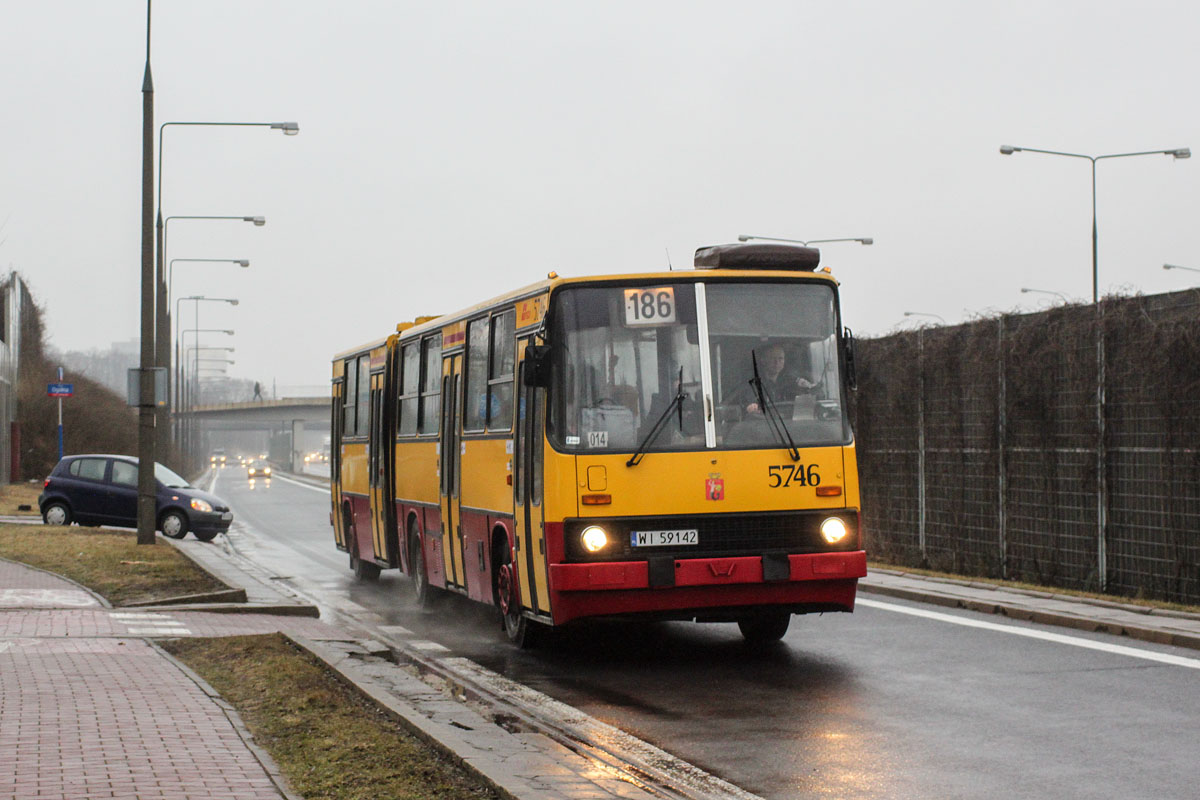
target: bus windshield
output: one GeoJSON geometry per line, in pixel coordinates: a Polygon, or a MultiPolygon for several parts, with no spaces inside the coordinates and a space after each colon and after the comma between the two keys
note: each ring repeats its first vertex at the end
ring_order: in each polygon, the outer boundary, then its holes
{"type": "Polygon", "coordinates": [[[788,437],[798,446],[845,444],[850,439],[839,370],[836,297],[833,287],[822,281],[735,281],[679,282],[652,285],[569,287],[556,294],[551,315],[551,342],[556,351],[553,386],[550,391],[550,436],[556,447],[567,452],[615,452],[786,447],[788,437]]]}

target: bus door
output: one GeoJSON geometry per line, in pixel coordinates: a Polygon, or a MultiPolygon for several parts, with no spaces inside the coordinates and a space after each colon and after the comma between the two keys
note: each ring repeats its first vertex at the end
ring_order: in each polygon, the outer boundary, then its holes
{"type": "Polygon", "coordinates": [[[459,502],[461,479],[461,452],[462,446],[460,418],[458,407],[462,378],[462,353],[446,356],[443,360],[443,369],[440,432],[440,500],[443,536],[443,557],[447,584],[466,589],[466,582],[459,502]]]}
{"type": "Polygon", "coordinates": [[[383,435],[383,412],[384,378],[383,374],[376,374],[371,377],[368,459],[370,504],[371,508],[373,549],[375,559],[388,559],[389,555],[386,550],[387,497],[390,493],[386,491],[387,487],[385,471],[387,437],[383,435]]]}
{"type": "Polygon", "coordinates": [[[339,378],[333,383],[332,390],[331,442],[330,447],[331,507],[331,522],[334,528],[335,541],[338,545],[347,546],[341,510],[342,506],[341,475],[342,460],[341,445],[344,415],[343,397],[344,389],[344,379],[339,378]]]}
{"type": "Polygon", "coordinates": [[[514,557],[518,570],[522,606],[546,613],[550,611],[545,575],[545,551],[542,496],[542,432],[541,428],[543,393],[537,388],[524,386],[524,373],[526,366],[523,359],[525,346],[534,342],[531,336],[518,342],[518,354],[522,360],[518,368],[518,380],[517,425],[514,446],[514,512],[517,551],[514,557]]]}

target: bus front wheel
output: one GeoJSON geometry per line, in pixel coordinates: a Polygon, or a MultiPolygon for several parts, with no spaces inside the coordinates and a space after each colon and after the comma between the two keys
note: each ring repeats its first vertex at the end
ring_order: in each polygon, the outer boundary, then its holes
{"type": "Polygon", "coordinates": [[[541,627],[540,624],[529,619],[522,614],[517,572],[506,537],[502,537],[496,542],[493,577],[493,589],[502,617],[502,626],[509,640],[520,648],[525,649],[534,646],[541,627]]]}
{"type": "Polygon", "coordinates": [[[738,626],[746,642],[753,645],[767,644],[779,641],[786,633],[789,627],[791,614],[785,611],[769,611],[742,618],[738,622],[738,626]]]}

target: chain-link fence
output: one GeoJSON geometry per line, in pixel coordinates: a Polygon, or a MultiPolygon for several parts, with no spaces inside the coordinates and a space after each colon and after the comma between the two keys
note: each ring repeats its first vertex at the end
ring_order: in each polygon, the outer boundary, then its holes
{"type": "Polygon", "coordinates": [[[858,343],[859,383],[855,413],[867,545],[873,557],[899,564],[1189,602],[1200,600],[1200,290],[1154,296],[1106,299],[1100,306],[1064,306],[1036,314],[1004,316],[946,328],[928,328],[858,343]]]}

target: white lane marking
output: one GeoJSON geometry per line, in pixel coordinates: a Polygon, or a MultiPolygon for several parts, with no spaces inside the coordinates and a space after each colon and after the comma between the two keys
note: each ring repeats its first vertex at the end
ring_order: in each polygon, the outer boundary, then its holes
{"type": "Polygon", "coordinates": [[[309,484],[285,477],[281,475],[276,475],[274,479],[283,481],[288,483],[315,491],[326,495],[330,495],[330,489],[327,487],[320,487],[309,484]]]}
{"type": "Polygon", "coordinates": [[[955,624],[1094,650],[1177,666],[1200,670],[1200,660],[1055,633],[995,623],[867,599],[859,597],[855,602],[859,605],[955,624]]]}
{"type": "Polygon", "coordinates": [[[114,619],[157,619],[162,618],[160,614],[145,612],[111,612],[109,616],[114,619]]]}
{"type": "Polygon", "coordinates": [[[136,636],[164,636],[191,635],[191,631],[186,628],[164,627],[142,628],[137,628],[129,627],[125,635],[136,636]]]}

